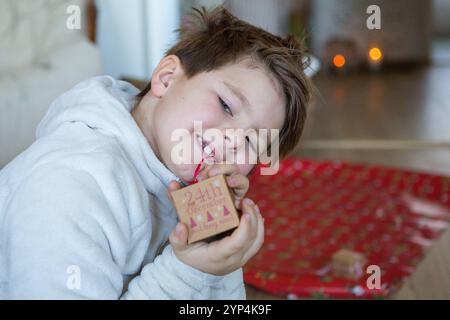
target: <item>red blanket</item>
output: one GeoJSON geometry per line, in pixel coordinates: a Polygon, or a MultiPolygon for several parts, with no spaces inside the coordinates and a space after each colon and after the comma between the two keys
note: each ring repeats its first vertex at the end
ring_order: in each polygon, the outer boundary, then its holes
{"type": "Polygon", "coordinates": [[[320,162],[293,158],[281,162],[279,174],[272,176],[261,176],[258,169],[251,178],[251,189],[248,195],[257,202],[265,219],[266,232],[264,248],[246,265],[244,276],[245,282],[270,293],[294,298],[299,297],[364,298],[385,297],[394,291],[408,275],[412,273],[426,251],[447,227],[450,220],[450,178],[377,166],[356,165],[337,161],[320,162]],[[335,277],[331,269],[331,256],[343,247],[363,254],[367,260],[364,270],[370,265],[378,265],[381,271],[381,289],[369,289],[366,283],[371,273],[366,273],[358,280],[351,280],[335,277]]]}

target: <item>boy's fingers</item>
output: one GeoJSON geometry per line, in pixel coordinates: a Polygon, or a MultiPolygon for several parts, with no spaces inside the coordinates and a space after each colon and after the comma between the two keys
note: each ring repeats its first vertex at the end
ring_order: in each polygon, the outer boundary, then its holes
{"type": "Polygon", "coordinates": [[[249,249],[247,251],[244,256],[244,261],[246,262],[252,258],[261,248],[264,242],[264,233],[265,235],[264,228],[264,222],[263,218],[260,213],[257,213],[258,229],[257,234],[253,243],[249,249]]]}
{"type": "Polygon", "coordinates": [[[169,240],[171,244],[173,249],[176,251],[181,251],[187,247],[188,246],[187,241],[188,235],[188,231],[186,225],[180,222],[179,222],[171,233],[169,237],[169,240]]]}
{"type": "Polygon", "coordinates": [[[233,175],[226,177],[227,183],[230,188],[232,188],[234,194],[235,204],[236,208],[241,209],[241,201],[248,191],[249,187],[249,182],[248,178],[240,174],[233,174],[233,175]]]}
{"type": "Polygon", "coordinates": [[[237,193],[245,195],[249,188],[249,182],[248,178],[243,175],[239,174],[232,174],[226,178],[228,186],[234,189],[235,193],[237,193]]]}
{"type": "Polygon", "coordinates": [[[251,240],[256,236],[257,230],[256,212],[254,210],[253,205],[249,204],[244,199],[243,206],[243,214],[240,223],[238,227],[229,237],[225,238],[221,244],[224,254],[229,257],[235,254],[240,251],[244,250],[251,245],[252,241],[251,240]]]}
{"type": "MultiPolygon", "coordinates": [[[[243,210],[242,210],[245,215],[246,213],[250,214],[250,226],[249,239],[253,240],[256,237],[258,224],[257,223],[257,214],[258,214],[255,203],[254,203],[251,199],[247,198],[243,200],[243,207],[242,205],[243,210]]],[[[248,248],[251,244],[251,242],[248,242],[248,248]]]]}
{"type": "Polygon", "coordinates": [[[208,174],[210,177],[222,174],[225,175],[231,175],[234,173],[239,173],[239,169],[237,165],[235,164],[215,164],[208,172],[208,174]]]}
{"type": "Polygon", "coordinates": [[[171,181],[169,184],[168,189],[170,192],[175,191],[181,188],[181,186],[179,182],[175,181],[171,181]]]}
{"type": "Polygon", "coordinates": [[[239,172],[238,167],[236,164],[214,164],[214,165],[206,167],[199,175],[198,177],[200,180],[205,179],[209,177],[211,177],[222,174],[226,175],[230,175],[234,173],[238,173],[239,172]]]}
{"type": "Polygon", "coordinates": [[[168,196],[169,198],[172,202],[173,204],[173,199],[171,193],[172,192],[177,190],[181,188],[181,184],[176,181],[171,181],[169,184],[167,191],[168,196]]]}

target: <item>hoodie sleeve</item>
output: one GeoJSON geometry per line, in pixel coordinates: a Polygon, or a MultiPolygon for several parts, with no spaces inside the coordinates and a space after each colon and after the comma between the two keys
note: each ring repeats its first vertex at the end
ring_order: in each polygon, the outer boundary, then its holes
{"type": "Polygon", "coordinates": [[[206,274],[186,265],[178,260],[169,245],[152,263],[145,265],[140,274],[134,277],[128,285],[128,290],[124,292],[124,271],[130,250],[133,246],[133,233],[126,219],[126,214],[119,215],[112,209],[99,185],[89,173],[61,166],[41,166],[22,182],[11,198],[6,208],[3,230],[0,234],[4,245],[6,268],[8,275],[7,295],[11,299],[217,299],[245,299],[241,269],[222,277],[206,274]]]}
{"type": "Polygon", "coordinates": [[[245,291],[243,283],[242,269],[239,269],[223,277],[207,274],[197,270],[185,264],[176,258],[170,245],[165,248],[161,255],[156,258],[154,262],[149,264],[143,268],[141,274],[133,279],[128,286],[128,290],[122,297],[122,299],[133,300],[140,299],[245,299],[245,291]]]}

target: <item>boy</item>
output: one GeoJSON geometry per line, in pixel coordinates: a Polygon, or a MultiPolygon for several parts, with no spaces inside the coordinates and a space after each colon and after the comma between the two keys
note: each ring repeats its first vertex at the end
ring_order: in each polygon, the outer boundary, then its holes
{"type": "Polygon", "coordinates": [[[283,40],[239,20],[220,7],[212,12],[197,11],[192,21],[181,30],[181,38],[157,66],[146,89],[140,93],[130,84],[107,77],[99,77],[85,81],[56,99],[37,129],[37,141],[0,172],[0,298],[88,299],[244,299],[245,295],[241,268],[262,246],[264,234],[263,220],[257,206],[244,196],[248,189],[248,176],[253,164],[220,164],[230,153],[240,158],[248,159],[249,145],[256,142],[227,136],[226,128],[261,129],[280,129],[280,155],[284,155],[294,147],[302,132],[309,95],[308,83],[303,73],[302,58],[298,43],[291,38],[283,40]],[[239,226],[231,235],[211,243],[201,242],[187,245],[187,227],[179,222],[167,192],[178,189],[192,180],[196,164],[177,164],[170,154],[175,145],[171,138],[173,132],[179,129],[187,130],[198,143],[193,145],[204,155],[211,156],[214,164],[201,171],[199,179],[224,173],[236,199],[236,205],[243,213],[239,226]],[[224,133],[221,140],[209,141],[203,137],[194,136],[193,124],[200,120],[204,129],[215,128],[224,133]]]}

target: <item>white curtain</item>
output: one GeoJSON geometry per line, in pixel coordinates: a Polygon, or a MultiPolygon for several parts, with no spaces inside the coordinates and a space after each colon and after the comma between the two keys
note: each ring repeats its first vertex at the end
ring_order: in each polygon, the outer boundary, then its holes
{"type": "Polygon", "coordinates": [[[165,50],[176,40],[174,30],[178,28],[179,18],[179,0],[126,0],[97,0],[98,14],[98,40],[103,62],[105,73],[117,78],[124,77],[129,77],[137,79],[149,79],[152,71],[163,55],[165,50]]]}

